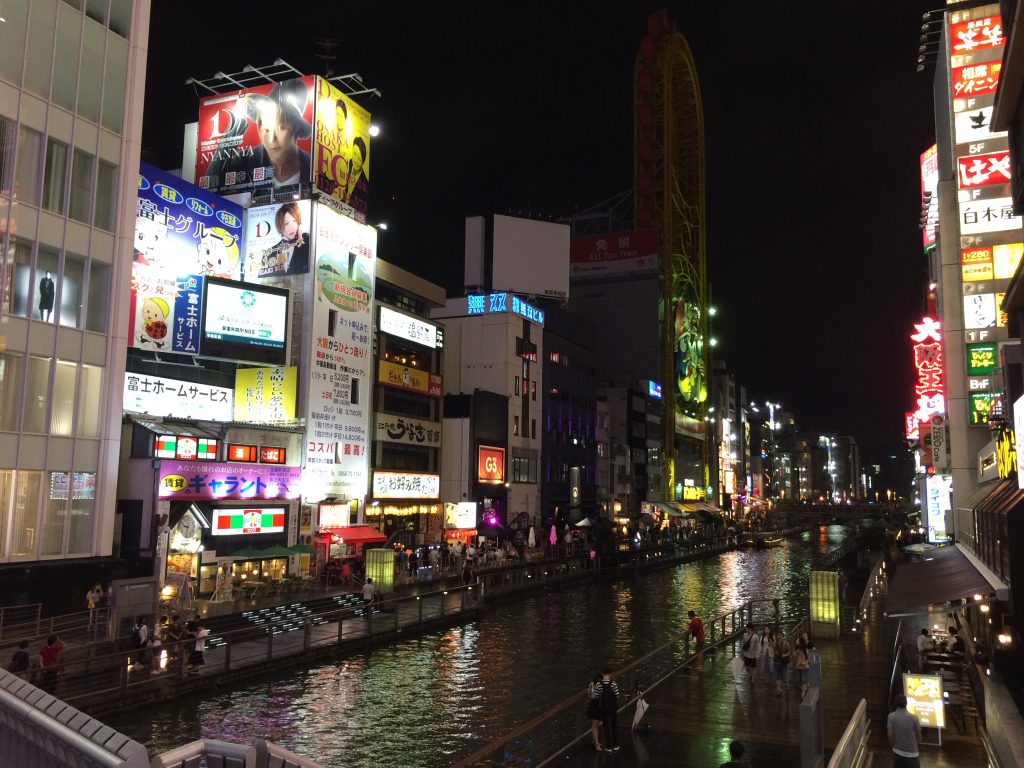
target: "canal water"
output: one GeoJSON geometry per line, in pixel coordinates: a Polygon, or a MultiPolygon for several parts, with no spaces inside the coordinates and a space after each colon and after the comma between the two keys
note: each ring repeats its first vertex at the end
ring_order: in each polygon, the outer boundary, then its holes
{"type": "Polygon", "coordinates": [[[478,621],[301,670],[290,670],[239,686],[233,691],[216,691],[102,718],[108,724],[158,752],[202,737],[246,744],[265,738],[328,766],[447,765],[580,690],[601,667],[620,668],[676,636],[685,625],[687,609],[707,619],[752,598],[777,597],[785,621],[805,613],[807,581],[813,557],[841,545],[857,531],[843,526],[822,526],[771,549],[735,551],[681,566],[534,594],[493,606],[478,621]]]}

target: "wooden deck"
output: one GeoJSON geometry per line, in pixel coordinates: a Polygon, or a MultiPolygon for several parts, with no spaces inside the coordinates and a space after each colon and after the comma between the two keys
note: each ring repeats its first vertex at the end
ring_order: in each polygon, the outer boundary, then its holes
{"type": "MultiPolygon", "coordinates": [[[[766,679],[763,668],[756,683],[735,684],[729,665],[736,647],[707,656],[703,671],[685,670],[645,696],[650,706],[640,731],[631,734],[632,708],[620,717],[620,752],[594,752],[589,738],[560,764],[577,766],[611,764],[645,766],[716,766],[728,760],[728,744],[735,738],[747,745],[745,759],[750,766],[799,767],[799,691],[791,670],[784,697],[776,698],[774,682],[766,679]]],[[[894,627],[886,627],[879,611],[861,633],[845,634],[840,640],[820,642],[818,649],[822,659],[822,698],[825,709],[825,741],[829,754],[840,738],[861,697],[866,699],[871,723],[871,747],[877,767],[890,765],[885,729],[887,691],[889,683],[894,627]]],[[[984,749],[972,724],[967,723],[965,736],[952,727],[943,732],[942,747],[922,746],[922,765],[926,768],[962,768],[986,765],[984,749]]],[[[925,732],[925,741],[934,741],[936,733],[925,732]]]]}

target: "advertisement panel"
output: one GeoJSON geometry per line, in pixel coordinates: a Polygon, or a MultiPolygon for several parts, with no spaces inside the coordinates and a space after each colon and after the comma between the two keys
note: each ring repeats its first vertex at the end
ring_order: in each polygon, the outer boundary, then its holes
{"type": "Polygon", "coordinates": [[[673,350],[677,408],[690,412],[707,399],[704,345],[703,319],[699,305],[678,296],[673,303],[675,338],[673,350]]]}
{"type": "Polygon", "coordinates": [[[938,185],[939,179],[937,145],[933,145],[921,155],[920,159],[922,200],[928,200],[925,212],[924,226],[922,230],[924,248],[926,249],[935,244],[936,227],[938,220],[938,185]]]}
{"type": "MultiPolygon", "coordinates": [[[[1013,412],[1014,434],[1024,434],[1024,403],[1024,395],[1014,403],[1013,412]]],[[[1019,460],[1017,463],[1017,480],[1019,489],[1024,489],[1024,466],[1019,460]]]]}
{"type": "Polygon", "coordinates": [[[505,450],[501,448],[480,445],[478,449],[478,481],[482,483],[500,484],[504,482],[505,476],[504,470],[505,466],[505,450]]]}
{"type": "Polygon", "coordinates": [[[375,471],[373,475],[373,497],[380,499],[399,499],[404,498],[427,499],[435,499],[439,497],[439,488],[440,476],[436,474],[375,471]]]}
{"type": "Polygon", "coordinates": [[[991,293],[985,294],[971,294],[963,296],[964,318],[964,329],[981,329],[995,327],[996,323],[996,308],[995,295],[991,293]]]}
{"type": "Polygon", "coordinates": [[[953,54],[965,54],[987,49],[997,48],[1005,44],[1000,15],[996,15],[950,24],[950,38],[951,50],[953,54]]]}
{"type": "MultiPolygon", "coordinates": [[[[129,347],[197,355],[200,345],[201,302],[204,276],[219,274],[237,277],[242,231],[242,208],[142,162],[140,168],[133,256],[129,319],[129,347]]],[[[63,296],[71,286],[61,286],[63,296]]]]}
{"type": "Polygon", "coordinates": [[[246,213],[246,232],[244,265],[241,278],[249,283],[265,279],[309,272],[311,209],[309,200],[294,201],[250,208],[246,213]]]}
{"type": "Polygon", "coordinates": [[[310,180],[313,108],[313,76],[308,76],[277,83],[260,85],[225,94],[210,96],[200,100],[195,178],[200,187],[222,194],[249,191],[262,187],[287,188],[308,184],[310,180]]]}
{"type": "Polygon", "coordinates": [[[233,394],[230,389],[180,380],[126,372],[123,390],[123,410],[155,417],[168,417],[225,422],[231,421],[233,413],[233,394]]]}
{"type": "Polygon", "coordinates": [[[322,205],[314,205],[314,244],[315,260],[309,382],[306,443],[303,477],[303,496],[306,503],[316,503],[330,496],[363,500],[367,491],[371,409],[373,297],[375,271],[376,229],[356,222],[322,205]]]}
{"type": "Polygon", "coordinates": [[[379,317],[379,329],[383,332],[432,348],[437,346],[437,326],[414,317],[391,309],[381,305],[379,317]]]}
{"type": "Polygon", "coordinates": [[[445,529],[474,529],[476,526],[476,520],[477,506],[476,502],[458,502],[457,504],[445,504],[445,529]]]}
{"type": "Polygon", "coordinates": [[[951,80],[954,98],[962,98],[996,93],[1001,71],[1001,60],[995,60],[953,68],[951,80]]]}
{"type": "Polygon", "coordinates": [[[959,184],[960,189],[978,188],[996,184],[1009,183],[1011,173],[1010,167],[1011,159],[1008,149],[999,151],[962,157],[957,159],[959,184]]]}
{"type": "Polygon", "coordinates": [[[227,463],[223,464],[186,462],[162,460],[159,469],[159,498],[180,500],[259,499],[293,499],[299,496],[300,469],[296,467],[267,465],[227,463]]]}
{"type": "Polygon", "coordinates": [[[203,302],[204,309],[201,341],[205,354],[234,359],[281,364],[285,362],[286,330],[288,315],[288,291],[269,287],[210,278],[206,280],[203,302]]]}
{"type": "Polygon", "coordinates": [[[639,276],[656,274],[658,267],[657,244],[657,230],[640,230],[631,232],[621,232],[602,236],[574,239],[570,241],[570,278],[575,281],[610,277],[639,276]]]}
{"type": "Polygon", "coordinates": [[[915,411],[913,415],[919,425],[929,425],[932,415],[945,415],[944,357],[942,343],[941,324],[929,316],[923,316],[921,323],[914,323],[915,331],[910,336],[912,343],[913,359],[916,375],[914,398],[915,411]]]}
{"type": "Polygon", "coordinates": [[[1009,244],[997,244],[992,247],[994,278],[1008,280],[1013,277],[1024,253],[1024,243],[1013,243],[1009,244]]]}
{"type": "Polygon", "coordinates": [[[265,423],[293,421],[296,416],[296,391],[298,375],[296,367],[273,367],[271,368],[257,368],[237,369],[235,377],[234,406],[234,421],[245,423],[265,423]]]}
{"type": "Polygon", "coordinates": [[[569,226],[562,224],[498,215],[493,215],[492,289],[496,291],[503,291],[567,299],[569,287],[569,226]]]}
{"type": "Polygon", "coordinates": [[[994,132],[990,131],[994,106],[983,106],[958,113],[954,117],[955,142],[959,144],[974,143],[988,140],[1007,137],[1007,132],[994,132]]]}
{"type": "Polygon", "coordinates": [[[314,186],[323,193],[351,208],[357,221],[365,222],[366,218],[370,169],[370,113],[322,77],[316,77],[315,142],[314,186]]]}
{"type": "Polygon", "coordinates": [[[999,197],[990,199],[971,199],[959,202],[960,222],[960,230],[962,235],[991,233],[1021,228],[1021,217],[1014,214],[1012,197],[999,197]]]}
{"type": "Polygon", "coordinates": [[[279,533],[284,531],[286,512],[285,507],[264,507],[251,509],[235,508],[214,508],[211,535],[237,535],[279,533]]]}
{"type": "Polygon", "coordinates": [[[439,397],[443,395],[443,384],[442,377],[422,370],[385,361],[379,362],[378,382],[383,385],[412,391],[439,397]]]}
{"type": "Polygon", "coordinates": [[[907,711],[918,717],[922,728],[944,728],[944,701],[941,676],[904,673],[903,678],[904,694],[907,700],[907,711]]]}
{"type": "Polygon", "coordinates": [[[947,513],[951,511],[952,475],[934,474],[926,477],[926,500],[928,541],[932,543],[941,543],[947,541],[947,513]]]}
{"type": "Polygon", "coordinates": [[[995,371],[998,363],[997,350],[997,343],[975,343],[966,345],[967,353],[967,373],[971,376],[989,375],[995,371]]]}
{"type": "Polygon", "coordinates": [[[377,413],[376,418],[376,424],[374,433],[377,440],[433,447],[441,447],[441,427],[440,423],[381,413],[377,413]]]}

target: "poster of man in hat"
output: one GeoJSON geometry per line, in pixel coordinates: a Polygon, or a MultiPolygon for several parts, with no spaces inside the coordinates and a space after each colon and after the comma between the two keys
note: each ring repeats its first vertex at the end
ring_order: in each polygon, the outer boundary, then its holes
{"type": "Polygon", "coordinates": [[[200,187],[219,193],[235,193],[263,187],[292,188],[309,184],[312,164],[311,153],[313,111],[313,77],[309,76],[208,97],[200,102],[196,171],[196,181],[200,187]]]}

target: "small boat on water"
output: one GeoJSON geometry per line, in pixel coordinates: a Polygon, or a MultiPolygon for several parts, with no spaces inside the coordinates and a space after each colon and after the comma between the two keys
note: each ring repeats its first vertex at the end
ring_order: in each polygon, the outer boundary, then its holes
{"type": "Polygon", "coordinates": [[[745,543],[749,546],[756,548],[767,548],[780,546],[784,541],[784,537],[777,531],[757,531],[746,534],[745,543]]]}

